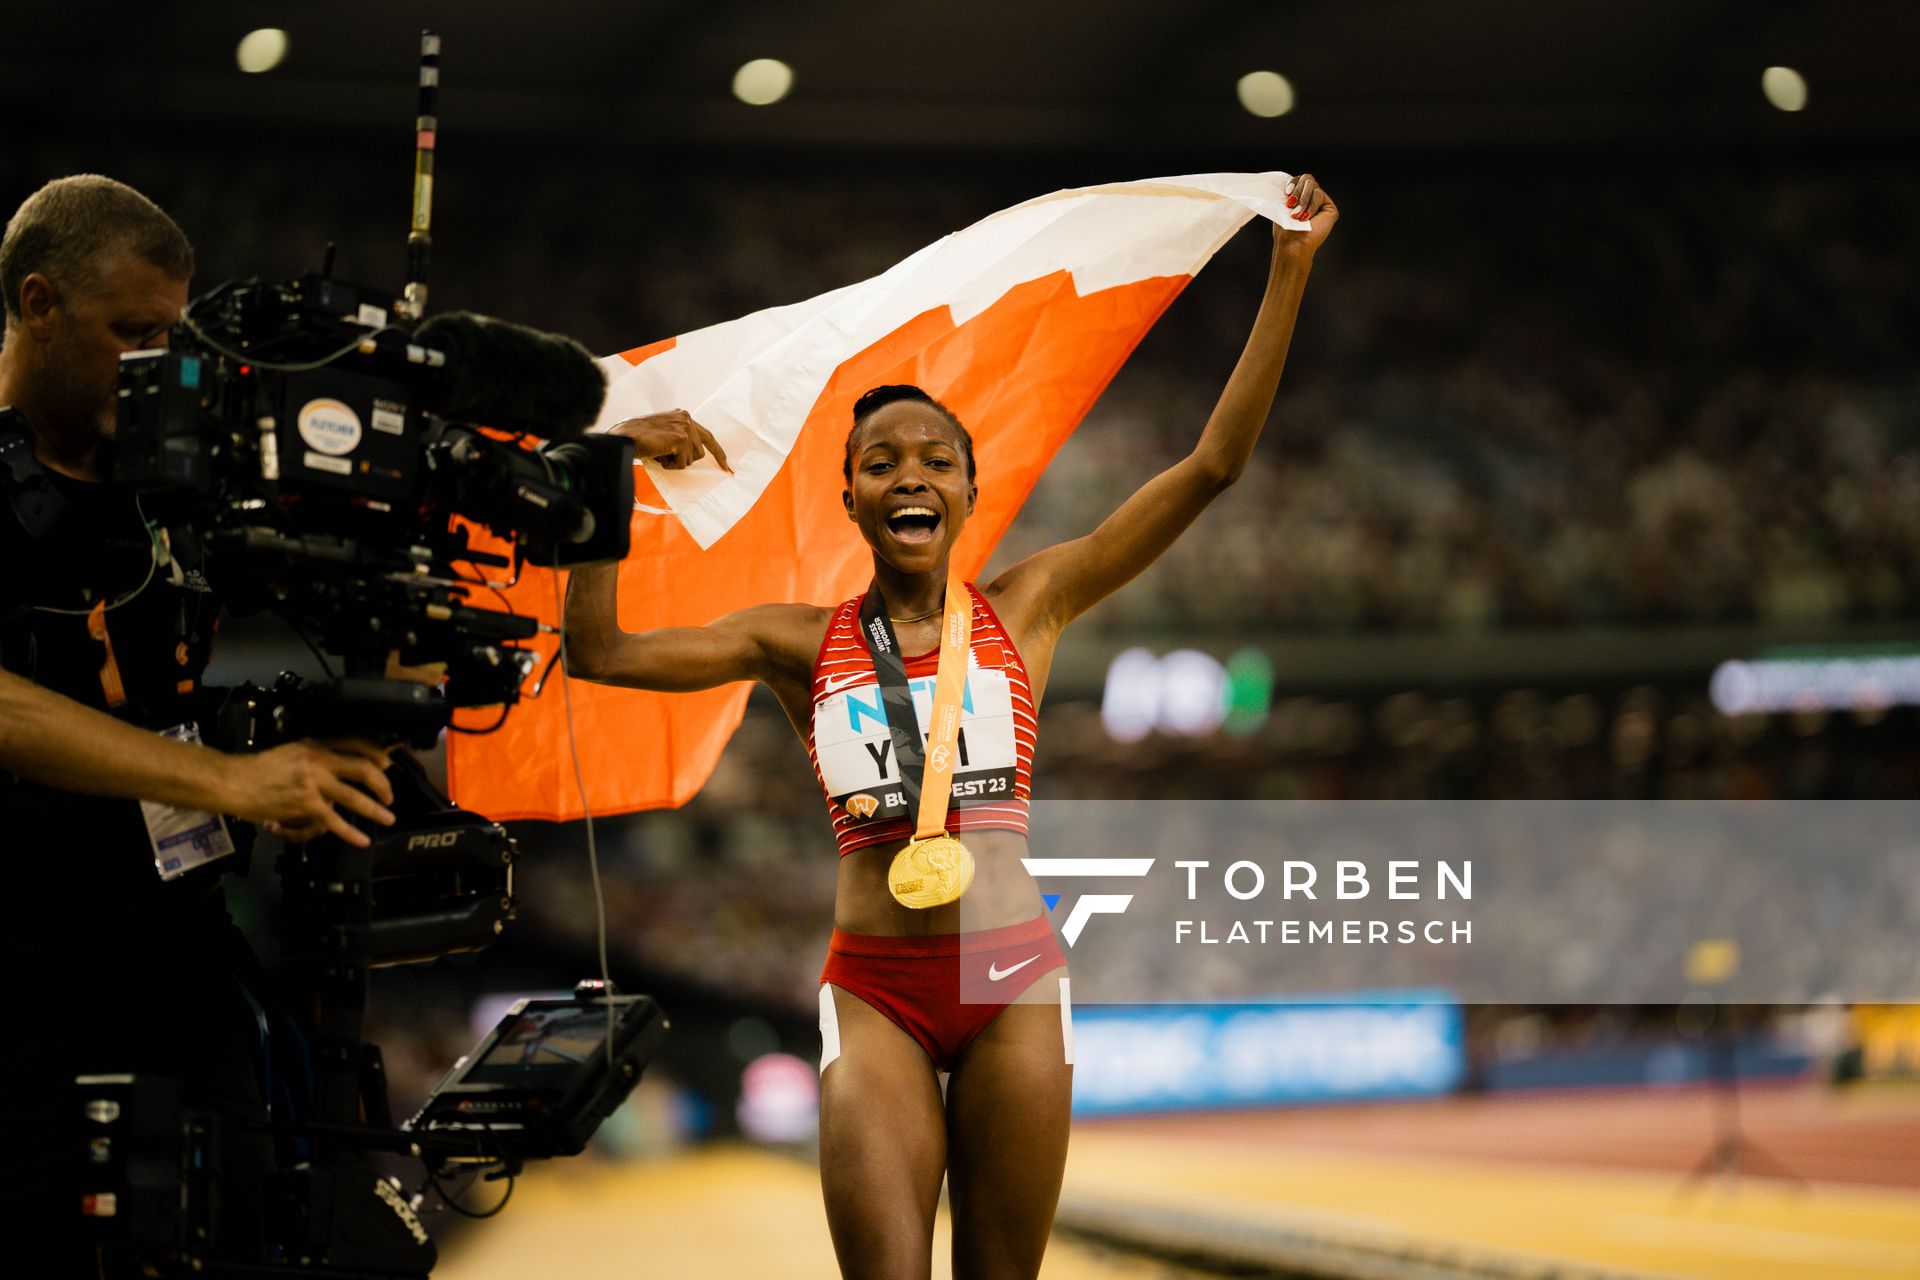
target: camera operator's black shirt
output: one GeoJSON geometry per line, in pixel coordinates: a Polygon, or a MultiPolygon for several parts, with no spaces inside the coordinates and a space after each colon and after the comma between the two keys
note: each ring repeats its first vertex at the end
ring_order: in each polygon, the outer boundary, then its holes
{"type": "MultiPolygon", "coordinates": [[[[190,534],[168,526],[164,498],[113,484],[83,482],[47,470],[42,474],[60,500],[57,516],[35,537],[10,505],[0,504],[0,666],[55,692],[155,732],[194,721],[219,607],[190,534]],[[110,706],[102,675],[107,646],[91,635],[87,611],[100,602],[125,701],[110,706]]],[[[0,890],[27,911],[36,912],[58,952],[85,949],[96,962],[140,943],[153,944],[196,921],[225,916],[218,892],[219,862],[167,884],[158,878],[139,801],[61,792],[0,772],[0,824],[6,855],[0,866],[0,890]]]]}
{"type": "MultiPolygon", "coordinates": [[[[18,1216],[18,1239],[78,1240],[77,1233],[57,1226],[80,1189],[69,1178],[79,1149],[64,1106],[76,1075],[115,1071],[179,1078],[191,1106],[260,1105],[260,1024],[244,990],[259,989],[258,964],[228,916],[220,881],[230,856],[163,883],[138,801],[61,792],[0,770],[0,900],[8,908],[0,933],[0,970],[11,988],[55,1010],[37,1023],[31,1052],[15,1052],[0,1069],[0,1123],[15,1158],[0,1168],[0,1212],[18,1216]]],[[[156,494],[137,496],[124,486],[76,481],[32,464],[16,445],[0,468],[0,667],[95,710],[154,731],[193,721],[220,602],[207,584],[197,547],[156,494]],[[100,674],[107,647],[90,634],[88,611],[99,602],[125,699],[111,706],[100,674]]],[[[19,439],[20,417],[0,409],[0,446],[19,439]]]]}

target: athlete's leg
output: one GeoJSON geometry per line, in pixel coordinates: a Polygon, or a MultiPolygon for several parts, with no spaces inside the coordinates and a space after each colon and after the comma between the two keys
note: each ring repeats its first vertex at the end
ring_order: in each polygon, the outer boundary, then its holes
{"type": "Polygon", "coordinates": [[[1065,969],[1043,976],[993,1020],[961,1055],[948,1081],[948,1194],[953,1226],[953,1272],[956,1280],[1030,1279],[1038,1275],[1057,1206],[1068,1145],[1072,1068],[1065,1060],[1066,1029],[1059,1000],[1065,969]]]}
{"type": "Polygon", "coordinates": [[[839,1052],[822,1073],[820,1159],[828,1223],[843,1276],[853,1280],[908,1280],[930,1274],[933,1227],[947,1155],[941,1094],[932,1061],[914,1038],[859,998],[837,987],[828,987],[838,1028],[839,1052]]]}

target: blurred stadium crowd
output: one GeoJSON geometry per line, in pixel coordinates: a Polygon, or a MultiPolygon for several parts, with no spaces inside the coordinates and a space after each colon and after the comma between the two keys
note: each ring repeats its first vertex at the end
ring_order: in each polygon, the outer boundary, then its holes
{"type": "MultiPolygon", "coordinates": [[[[1584,171],[1560,177],[1441,177],[1391,186],[1341,185],[1349,232],[1316,273],[1271,433],[1244,479],[1146,581],[1088,619],[1096,629],[1234,624],[1290,629],[1491,628],[1509,624],[1875,618],[1910,615],[1920,594],[1920,390],[1910,356],[1920,302],[1906,231],[1920,215],[1920,182],[1905,174],[1823,181],[1817,202],[1796,175],[1699,177],[1660,192],[1660,218],[1646,218],[1584,171]]],[[[539,319],[615,349],[822,292],[881,271],[938,234],[1059,183],[1039,176],[1026,187],[958,175],[818,177],[772,174],[613,196],[546,186],[512,211],[502,299],[542,299],[539,319]]],[[[1250,325],[1258,259],[1243,245],[1211,270],[1243,275],[1245,287],[1190,290],[1049,473],[1005,544],[1008,555],[1087,531],[1144,479],[1191,447],[1250,325]]]]}
{"type": "MultiPolygon", "coordinates": [[[[1920,596],[1920,376],[1910,359],[1920,311],[1909,230],[1920,217],[1920,178],[1872,165],[1813,175],[1667,159],[1625,176],[1575,162],[1505,173],[1496,167],[1322,176],[1340,192],[1347,230],[1315,274],[1272,430],[1245,478],[1153,575],[1087,620],[1098,630],[1221,624],[1323,630],[1576,625],[1600,621],[1806,620],[1910,617],[1920,596]]],[[[511,184],[460,166],[450,152],[438,199],[435,307],[470,307],[570,333],[606,353],[806,297],[876,274],[942,233],[1064,183],[1125,175],[906,161],[883,170],[849,159],[735,169],[586,165],[533,155],[511,184]]],[[[1004,547],[1009,555],[1086,531],[1145,478],[1186,450],[1204,422],[1252,318],[1260,263],[1247,235],[1172,310],[1041,484],[1004,547]]],[[[315,265],[329,240],[342,243],[341,274],[374,282],[398,274],[398,225],[387,202],[311,199],[315,163],[347,190],[399,189],[397,169],[357,151],[299,160],[258,158],[236,184],[226,157],[197,152],[127,155],[123,174],[168,206],[201,245],[201,288],[229,274],[288,274],[315,265]]]]}
{"type": "MultiPolygon", "coordinates": [[[[1845,182],[1816,205],[1786,178],[1703,182],[1659,198],[1661,217],[1646,220],[1598,184],[1434,184],[1346,197],[1352,238],[1316,272],[1272,428],[1246,477],[1152,575],[1150,590],[1125,592],[1093,619],[1102,628],[1231,622],[1271,629],[1443,628],[1742,620],[1785,621],[1911,616],[1920,582],[1920,400],[1906,352],[1920,324],[1912,258],[1896,219],[1920,212],[1920,183],[1845,182]]],[[[1086,429],[1102,446],[1063,455],[1073,473],[1049,477],[1014,531],[1012,551],[1089,528],[1144,475],[1179,456],[1206,415],[1246,318],[1233,305],[1186,317],[1176,307],[1167,326],[1180,348],[1098,410],[1086,429]]]]}

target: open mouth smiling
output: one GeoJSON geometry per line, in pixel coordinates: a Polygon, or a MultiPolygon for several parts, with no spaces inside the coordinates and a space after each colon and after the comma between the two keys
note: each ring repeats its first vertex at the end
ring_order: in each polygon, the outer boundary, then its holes
{"type": "Polygon", "coordinates": [[[930,507],[922,505],[908,505],[895,510],[886,517],[887,527],[897,540],[906,545],[924,545],[933,541],[937,534],[941,521],[939,513],[930,507]]]}

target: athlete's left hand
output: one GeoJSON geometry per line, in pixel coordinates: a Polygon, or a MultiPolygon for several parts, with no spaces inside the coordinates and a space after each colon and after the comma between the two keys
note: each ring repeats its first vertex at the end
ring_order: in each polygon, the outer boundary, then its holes
{"type": "Polygon", "coordinates": [[[1308,228],[1303,231],[1275,223],[1273,229],[1275,258],[1282,256],[1310,258],[1327,239],[1340,214],[1332,199],[1311,173],[1295,176],[1284,189],[1288,207],[1287,217],[1295,226],[1305,222],[1308,228]]]}

